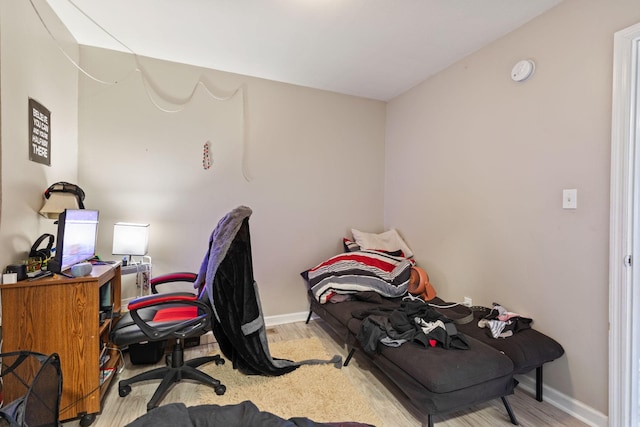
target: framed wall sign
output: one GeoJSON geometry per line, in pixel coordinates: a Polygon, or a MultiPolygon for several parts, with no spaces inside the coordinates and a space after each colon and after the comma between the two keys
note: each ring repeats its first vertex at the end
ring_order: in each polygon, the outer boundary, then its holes
{"type": "Polygon", "coordinates": [[[51,162],[51,142],[50,138],[51,124],[51,115],[49,110],[33,99],[29,98],[28,102],[29,114],[28,112],[29,122],[29,160],[50,166],[51,162]]]}

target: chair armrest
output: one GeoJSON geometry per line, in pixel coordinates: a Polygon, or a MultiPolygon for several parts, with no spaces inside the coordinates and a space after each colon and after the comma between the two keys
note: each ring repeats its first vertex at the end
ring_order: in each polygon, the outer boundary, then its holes
{"type": "Polygon", "coordinates": [[[211,307],[199,299],[195,295],[185,292],[177,292],[179,293],[158,294],[141,297],[131,301],[128,306],[130,313],[132,319],[149,340],[158,341],[170,337],[185,338],[203,330],[208,330],[213,312],[211,307]],[[158,312],[162,311],[162,306],[181,307],[179,306],[194,307],[196,315],[190,318],[167,321],[165,319],[158,321],[154,319],[144,320],[137,311],[152,308],[158,308],[158,312]]]}
{"type": "Polygon", "coordinates": [[[163,304],[172,303],[184,303],[188,301],[193,301],[197,300],[197,296],[187,292],[176,292],[172,293],[155,294],[139,297],[134,299],[129,302],[128,307],[129,311],[137,310],[142,308],[151,307],[163,304]]]}
{"type": "Polygon", "coordinates": [[[151,289],[153,294],[158,294],[157,285],[161,285],[169,283],[182,282],[187,282],[194,283],[197,278],[197,274],[189,272],[179,272],[175,273],[171,273],[155,277],[150,280],[151,289]]]}

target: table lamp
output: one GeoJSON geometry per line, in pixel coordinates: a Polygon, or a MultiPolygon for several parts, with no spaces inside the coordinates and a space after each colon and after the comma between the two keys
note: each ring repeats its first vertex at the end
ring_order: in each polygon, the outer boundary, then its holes
{"type": "Polygon", "coordinates": [[[114,224],[113,242],[112,255],[124,255],[129,257],[128,262],[131,263],[131,256],[145,256],[148,250],[149,228],[149,224],[119,222],[114,224]]]}

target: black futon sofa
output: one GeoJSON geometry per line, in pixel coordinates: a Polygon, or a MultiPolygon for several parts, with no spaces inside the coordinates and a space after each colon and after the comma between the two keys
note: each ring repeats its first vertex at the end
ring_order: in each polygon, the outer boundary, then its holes
{"type": "MultiPolygon", "coordinates": [[[[379,351],[373,353],[357,352],[365,356],[389,378],[408,399],[405,404],[421,419],[423,426],[433,426],[433,415],[441,414],[461,409],[501,397],[512,424],[517,425],[517,420],[506,397],[512,394],[516,383],[513,378],[514,366],[510,358],[484,343],[471,337],[465,337],[470,347],[466,350],[448,349],[438,346],[429,348],[411,343],[406,343],[398,347],[379,346],[379,351]]],[[[363,320],[353,314],[379,309],[392,310],[401,304],[401,298],[369,298],[370,294],[364,299],[354,299],[337,303],[320,304],[310,293],[310,310],[307,322],[311,319],[311,315],[315,313],[325,321],[347,345],[351,351],[344,364],[346,366],[359,345],[357,338],[363,320]]]]}
{"type": "MultiPolygon", "coordinates": [[[[395,347],[380,345],[377,352],[364,352],[357,337],[360,332],[363,321],[362,313],[381,310],[394,310],[402,305],[402,298],[384,298],[369,292],[357,293],[347,300],[339,303],[319,303],[309,290],[310,308],[308,323],[314,313],[324,320],[351,350],[344,363],[346,367],[355,352],[369,359],[380,371],[392,381],[407,399],[405,403],[422,422],[423,426],[433,426],[433,416],[462,409],[501,397],[512,425],[518,423],[507,399],[516,385],[513,375],[527,372],[533,369],[537,369],[537,398],[542,401],[542,365],[561,356],[564,350],[556,341],[532,329],[525,330],[507,339],[495,339],[488,336],[486,330],[477,326],[478,317],[484,314],[475,311],[473,320],[454,324],[468,344],[468,349],[446,349],[441,346],[431,347],[408,343],[395,347]]],[[[438,297],[429,303],[447,304],[438,297]]]]}

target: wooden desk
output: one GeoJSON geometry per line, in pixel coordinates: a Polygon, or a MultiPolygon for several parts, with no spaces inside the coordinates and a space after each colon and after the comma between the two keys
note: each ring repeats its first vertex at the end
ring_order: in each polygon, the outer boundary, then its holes
{"type": "MultiPolygon", "coordinates": [[[[108,340],[112,322],[109,318],[100,325],[100,288],[109,283],[114,313],[121,313],[121,269],[119,264],[109,265],[94,265],[91,274],[84,277],[72,278],[56,275],[34,281],[22,281],[15,284],[0,285],[2,304],[3,337],[2,352],[29,350],[46,354],[59,353],[63,378],[63,387],[60,411],[60,421],[81,417],[82,426],[89,426],[101,410],[101,402],[111,381],[115,376],[115,372],[100,385],[101,369],[116,368],[120,365],[120,354],[108,340]],[[101,352],[110,355],[108,362],[100,368],[101,352]]],[[[5,389],[5,402],[11,401],[10,391],[5,389]]]]}

